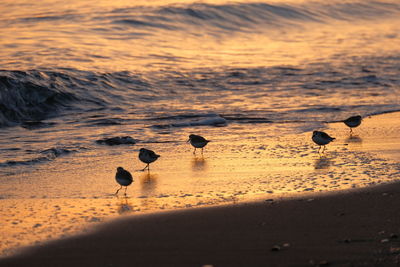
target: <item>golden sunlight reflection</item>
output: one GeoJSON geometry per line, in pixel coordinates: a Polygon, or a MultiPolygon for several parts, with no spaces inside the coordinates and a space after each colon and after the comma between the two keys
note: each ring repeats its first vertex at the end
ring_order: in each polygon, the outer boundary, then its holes
{"type": "MultiPolygon", "coordinates": [[[[143,70],[163,69],[167,68],[194,69],[201,67],[210,67],[214,68],[222,66],[250,67],[255,66],[295,65],[324,60],[341,60],[350,54],[369,55],[378,51],[383,55],[397,50],[399,46],[399,38],[392,38],[398,33],[398,26],[390,20],[382,19],[378,22],[365,20],[360,23],[343,21],[339,22],[332,21],[328,24],[307,21],[307,25],[298,26],[287,24],[284,29],[274,28],[273,24],[253,30],[238,28],[232,32],[217,31],[211,33],[194,23],[185,26],[183,31],[172,30],[167,27],[151,28],[151,32],[144,27],[133,27],[126,23],[115,25],[113,11],[121,12],[125,7],[130,12],[134,6],[142,10],[146,5],[154,8],[158,5],[181,5],[193,1],[137,1],[129,6],[125,1],[96,1],[96,11],[86,10],[93,7],[81,1],[59,2],[59,12],[52,11],[52,0],[47,6],[40,1],[39,7],[43,9],[32,15],[36,5],[31,1],[28,8],[10,8],[2,12],[4,21],[9,17],[13,19],[32,20],[32,26],[21,28],[18,23],[9,23],[2,31],[0,56],[11,59],[2,62],[3,66],[20,66],[26,69],[42,66],[110,71],[143,70]],[[74,18],[87,18],[80,23],[56,23],[51,19],[61,17],[63,7],[74,18]],[[90,23],[98,23],[98,15],[111,16],[111,21],[106,21],[99,25],[90,23]],[[380,27],[389,33],[382,37],[380,27]],[[37,19],[42,23],[34,23],[37,19]],[[16,57],[6,57],[12,54],[16,57]],[[18,54],[14,53],[18,48],[18,54]],[[19,58],[18,62],[13,58],[19,58]],[[110,25],[115,28],[109,29],[110,25]]],[[[141,18],[143,13],[124,14],[128,19],[141,18]]],[[[217,5],[233,1],[215,1],[201,1],[217,5]]],[[[178,19],[172,28],[181,26],[178,19]]],[[[305,1],[288,1],[297,4],[305,1]]]]}
{"type": "Polygon", "coordinates": [[[365,12],[369,4],[357,3],[364,11],[354,15],[343,0],[337,10],[325,10],[336,5],[322,0],[280,0],[262,1],[216,0],[59,1],[3,0],[0,6],[0,54],[2,73],[0,84],[11,104],[4,109],[0,100],[0,140],[6,147],[1,147],[9,157],[0,162],[5,170],[0,183],[0,256],[13,253],[18,248],[90,230],[99,223],[122,216],[269,199],[276,201],[287,197],[345,190],[399,180],[400,146],[398,140],[400,113],[367,118],[349,135],[349,128],[342,123],[322,123],[326,121],[339,121],[337,117],[353,108],[365,111],[372,105],[379,111],[396,108],[400,100],[391,94],[398,89],[398,60],[400,23],[398,13],[387,11],[389,5],[375,3],[365,12]],[[334,134],[335,139],[323,154],[318,153],[318,146],[311,141],[312,130],[323,130],[334,134]],[[125,196],[114,194],[119,185],[115,179],[116,167],[122,167],[132,174],[134,181],[127,188],[125,196]],[[138,158],[139,147],[148,146],[162,156],[151,165],[151,171],[137,171],[145,166],[138,158]],[[193,149],[185,140],[193,133],[207,137],[211,142],[202,153],[193,154],[193,149]],[[99,138],[130,135],[137,143],[113,145],[98,144],[99,138]],[[376,6],[386,11],[369,17],[376,6]],[[38,128],[24,128],[25,123],[40,124],[38,128]]]}
{"type": "Polygon", "coordinates": [[[0,199],[0,237],[3,241],[0,246],[3,254],[12,253],[14,248],[82,231],[97,223],[121,215],[230,203],[269,198],[278,199],[285,196],[341,190],[372,185],[390,181],[395,178],[398,171],[398,165],[364,149],[372,151],[398,149],[398,143],[395,138],[398,127],[393,122],[399,122],[400,118],[394,117],[390,123],[383,119],[381,127],[369,126],[370,121],[365,120],[356,133],[363,142],[363,146],[350,146],[348,130],[343,124],[335,123],[329,125],[328,132],[335,132],[336,140],[329,145],[329,149],[322,155],[317,154],[318,147],[312,142],[310,133],[299,133],[280,136],[281,129],[280,125],[261,124],[256,127],[243,127],[239,125],[232,125],[207,129],[207,138],[214,140],[207,148],[203,156],[193,156],[190,144],[184,143],[191,129],[176,132],[175,138],[182,143],[163,143],[153,144],[154,150],[163,155],[152,167],[151,172],[140,172],[129,166],[138,166],[137,146],[121,146],[113,154],[100,157],[101,149],[111,149],[106,147],[75,154],[71,157],[61,157],[44,168],[30,173],[28,179],[22,175],[11,177],[9,182],[0,184],[1,192],[10,192],[7,199],[0,199]],[[114,175],[117,166],[122,166],[132,173],[135,182],[127,188],[127,197],[113,195],[117,186],[114,175]],[[383,134],[386,138],[382,142],[383,134]]]}

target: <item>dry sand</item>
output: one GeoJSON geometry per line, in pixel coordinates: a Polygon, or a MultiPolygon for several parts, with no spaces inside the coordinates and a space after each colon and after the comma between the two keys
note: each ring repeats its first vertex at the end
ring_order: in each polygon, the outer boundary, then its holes
{"type": "MultiPolygon", "coordinates": [[[[271,184],[277,185],[272,190],[279,191],[279,181],[263,186],[262,179],[277,180],[281,172],[289,176],[295,173],[306,182],[295,178],[293,187],[295,195],[313,186],[314,192],[346,189],[399,179],[399,131],[400,113],[393,113],[373,117],[364,121],[351,137],[342,123],[330,124],[326,130],[338,139],[329,145],[327,154],[319,157],[306,135],[299,135],[300,144],[279,142],[287,146],[273,145],[259,146],[257,141],[247,146],[260,149],[248,150],[258,157],[239,157],[230,159],[223,161],[221,152],[210,150],[215,159],[206,158],[199,173],[197,161],[192,167],[192,174],[200,174],[196,181],[209,181],[210,185],[218,182],[217,178],[232,174],[231,179],[239,184],[243,175],[258,183],[256,189],[240,189],[248,199],[262,199],[257,202],[242,203],[234,191],[235,183],[231,184],[233,200],[240,204],[214,207],[207,207],[131,216],[96,226],[89,233],[47,243],[22,250],[19,254],[0,260],[0,266],[221,266],[399,266],[400,256],[400,183],[394,182],[389,184],[323,194],[311,193],[294,198],[281,199],[278,194],[260,193],[268,191],[271,184]],[[208,163],[214,172],[203,168],[208,163]],[[307,137],[307,144],[301,143],[307,137]],[[280,153],[286,150],[283,158],[280,153]],[[291,171],[284,171],[289,166],[291,171]],[[246,171],[240,172],[243,167],[246,171]]],[[[160,196],[162,187],[169,191],[174,183],[161,187],[161,181],[169,181],[164,177],[160,177],[158,187],[152,188],[148,198],[135,198],[135,208],[145,204],[137,201],[151,201],[152,193],[160,206],[163,202],[175,203],[175,199],[182,199],[179,194],[174,199],[171,193],[169,197],[160,196]]],[[[91,211],[90,206],[107,213],[102,205],[95,205],[96,201],[114,202],[111,196],[103,199],[72,200],[74,209],[81,200],[86,203],[85,209],[77,212],[86,218],[91,211]]],[[[60,221],[66,226],[69,221],[59,214],[53,218],[49,216],[49,221],[60,221]]],[[[51,207],[60,206],[65,199],[49,199],[51,207]]],[[[156,167],[162,170],[173,165],[166,159],[166,167],[160,164],[156,167]]],[[[23,233],[29,237],[29,229],[34,232],[35,228],[26,227],[23,233]]],[[[38,200],[25,199],[28,206],[38,200]]],[[[18,208],[18,199],[10,200],[5,199],[3,203],[15,201],[18,208]]],[[[196,203],[194,194],[188,197],[196,203]]],[[[111,186],[107,184],[104,188],[105,193],[111,186]]],[[[59,229],[52,224],[55,232],[59,229]]],[[[70,220],[76,224],[75,217],[70,220]]],[[[41,222],[45,228],[47,222],[41,222]]]]}

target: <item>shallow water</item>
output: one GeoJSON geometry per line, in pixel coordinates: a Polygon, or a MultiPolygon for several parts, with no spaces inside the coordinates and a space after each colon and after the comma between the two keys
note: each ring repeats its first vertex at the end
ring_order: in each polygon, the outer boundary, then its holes
{"type": "MultiPolygon", "coordinates": [[[[396,1],[253,1],[136,1],[128,4],[124,1],[9,1],[1,2],[0,38],[0,196],[2,221],[1,250],[73,233],[87,223],[102,221],[119,213],[181,208],[282,196],[366,186],[398,179],[398,150],[377,156],[369,152],[381,150],[370,145],[383,142],[377,136],[389,134],[373,127],[361,128],[359,135],[349,137],[345,128],[339,123],[329,126],[339,139],[324,157],[319,157],[309,135],[313,130],[327,127],[326,122],[336,122],[355,114],[366,116],[400,110],[400,53],[400,4],[396,1]],[[117,165],[134,172],[135,182],[128,190],[129,199],[116,199],[114,175],[117,165]],[[136,160],[139,147],[148,147],[163,155],[154,165],[150,176],[136,171],[144,167],[136,160]],[[203,157],[192,155],[186,140],[190,133],[200,134],[212,140],[203,157]],[[99,139],[117,136],[130,136],[137,141],[136,145],[107,146],[95,143],[99,139]]],[[[395,133],[398,128],[394,127],[388,132],[395,133]]]]}
{"type": "Polygon", "coordinates": [[[93,149],[93,142],[105,136],[127,134],[143,142],[176,142],[177,132],[185,131],[187,126],[202,126],[211,127],[230,124],[287,123],[281,128],[285,132],[306,132],[322,122],[341,120],[354,113],[365,116],[399,109],[399,20],[400,6],[397,1],[324,2],[308,1],[239,2],[209,1],[200,3],[187,1],[158,1],[153,4],[142,2],[128,5],[122,1],[103,1],[92,3],[49,1],[32,2],[24,1],[3,1],[1,7],[3,15],[0,21],[1,41],[0,57],[2,64],[0,75],[0,143],[1,147],[0,174],[11,174],[24,169],[30,170],[34,165],[48,162],[65,153],[93,149]],[[63,151],[55,154],[47,149],[63,151]]]}

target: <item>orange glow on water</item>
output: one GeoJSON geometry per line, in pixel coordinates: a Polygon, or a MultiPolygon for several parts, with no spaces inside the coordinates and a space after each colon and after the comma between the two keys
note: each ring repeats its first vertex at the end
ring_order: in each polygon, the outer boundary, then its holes
{"type": "MultiPolygon", "coordinates": [[[[170,68],[190,69],[227,66],[244,67],[306,64],[317,61],[338,60],[351,56],[359,56],[379,53],[384,55],[397,50],[400,44],[396,37],[399,30],[399,24],[391,17],[377,21],[362,20],[360,23],[331,21],[327,23],[308,22],[300,26],[288,21],[285,29],[261,24],[253,30],[239,27],[231,32],[221,30],[214,32],[195,23],[184,26],[184,32],[159,28],[149,29],[145,27],[136,27],[128,23],[116,24],[112,21],[120,17],[128,21],[138,19],[146,14],[131,11],[131,7],[153,8],[170,5],[177,6],[191,2],[181,1],[138,1],[132,6],[127,5],[125,1],[96,1],[96,11],[91,10],[94,6],[82,1],[63,2],[49,1],[49,6],[42,3],[36,7],[34,2],[14,1],[3,6],[2,32],[0,56],[14,55],[2,64],[26,68],[43,67],[67,67],[88,70],[149,70],[170,68]],[[109,25],[93,24],[101,16],[111,16],[110,21],[104,21],[109,25]],[[58,23],[59,17],[71,15],[71,23],[66,22],[58,23]],[[53,11],[56,5],[58,11],[53,11]]],[[[225,1],[205,1],[213,5],[228,3],[225,1]]],[[[295,1],[290,3],[298,4],[304,1],[295,1]]],[[[178,20],[172,23],[180,25],[178,20]]]]}

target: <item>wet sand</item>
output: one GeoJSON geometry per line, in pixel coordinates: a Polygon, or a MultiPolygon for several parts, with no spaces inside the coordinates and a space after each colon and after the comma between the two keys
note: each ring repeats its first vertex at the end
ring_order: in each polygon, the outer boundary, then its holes
{"type": "Polygon", "coordinates": [[[0,211],[4,220],[0,223],[3,248],[19,247],[31,244],[36,246],[20,251],[10,258],[0,260],[0,266],[72,266],[201,266],[209,264],[216,266],[307,266],[329,264],[335,266],[396,266],[400,250],[399,203],[400,185],[396,182],[384,185],[374,185],[399,179],[399,139],[400,112],[366,118],[361,127],[355,129],[353,134],[341,123],[328,124],[323,130],[337,138],[322,156],[316,153],[317,148],[310,140],[308,133],[277,138],[263,136],[259,133],[271,126],[248,133],[249,139],[221,140],[207,149],[204,157],[190,156],[190,148],[183,147],[162,151],[162,160],[155,163],[150,175],[134,173],[137,180],[128,190],[128,198],[115,198],[113,177],[115,166],[132,164],[130,147],[114,157],[91,161],[88,155],[65,158],[65,163],[55,162],[53,170],[39,171],[32,183],[24,184],[24,177],[17,178],[16,185],[3,185],[4,192],[10,192],[10,198],[0,199],[2,206],[0,211]],[[88,168],[93,172],[93,177],[82,180],[88,168]],[[40,241],[61,237],[68,238],[45,243],[40,241]],[[120,214],[129,216],[109,222],[120,214]],[[31,190],[37,196],[25,197],[31,190]],[[86,234],[70,237],[81,232],[84,227],[86,234]],[[216,207],[203,207],[209,205],[223,205],[216,207]],[[183,152],[189,156],[180,158],[183,152]],[[178,210],[193,207],[199,208],[178,210]]]}
{"type": "Polygon", "coordinates": [[[399,266],[400,262],[400,183],[386,185],[357,190],[349,192],[278,201],[267,201],[229,206],[202,208],[131,217],[118,220],[100,227],[89,234],[50,243],[42,247],[37,247],[12,258],[0,261],[0,266],[329,266],[399,266]]]}

